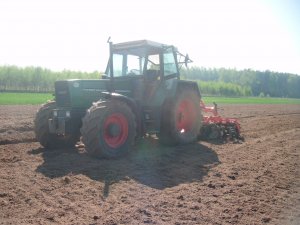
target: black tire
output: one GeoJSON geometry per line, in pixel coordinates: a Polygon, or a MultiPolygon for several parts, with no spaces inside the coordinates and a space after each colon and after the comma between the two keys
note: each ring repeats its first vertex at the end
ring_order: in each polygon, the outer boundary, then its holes
{"type": "Polygon", "coordinates": [[[199,104],[200,98],[195,91],[189,90],[184,89],[173,99],[167,101],[163,108],[161,126],[161,131],[158,135],[159,139],[162,144],[168,145],[187,144],[192,143],[196,141],[202,124],[202,118],[201,109],[199,104]]]}
{"type": "Polygon", "coordinates": [[[136,125],[135,116],[130,107],[126,103],[115,100],[110,101],[101,101],[94,103],[92,107],[87,112],[82,121],[82,126],[81,131],[82,137],[82,141],[85,145],[85,148],[88,153],[99,158],[116,158],[128,153],[134,143],[136,135],[136,125]]]}
{"type": "Polygon", "coordinates": [[[52,116],[52,112],[56,107],[56,102],[54,101],[50,101],[49,103],[43,104],[36,114],[34,121],[34,130],[37,141],[39,141],[41,145],[47,149],[53,149],[59,147],[74,147],[74,146],[79,140],[80,136],[79,129],[78,132],[67,136],[61,135],[51,134],[49,131],[49,126],[48,121],[52,116]]]}

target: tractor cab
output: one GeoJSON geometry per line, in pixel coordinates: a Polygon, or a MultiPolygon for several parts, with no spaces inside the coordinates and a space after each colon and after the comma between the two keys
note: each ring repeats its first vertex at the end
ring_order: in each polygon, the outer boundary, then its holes
{"type": "MultiPolygon", "coordinates": [[[[167,45],[147,40],[137,40],[139,41],[134,41],[115,44],[109,43],[110,55],[105,74],[102,78],[111,80],[110,81],[108,89],[110,93],[117,93],[133,99],[139,104],[143,104],[144,108],[151,108],[154,106],[159,108],[162,104],[164,99],[160,96],[165,96],[169,92],[166,87],[171,87],[175,81],[180,79],[180,75],[179,71],[181,66],[191,61],[188,57],[178,52],[177,48],[172,45],[167,45]]],[[[159,110],[153,110],[158,113],[159,113],[159,110]]]]}
{"type": "Polygon", "coordinates": [[[143,76],[145,80],[151,81],[156,80],[161,80],[161,81],[173,78],[179,78],[179,69],[180,64],[189,62],[190,60],[186,57],[179,53],[175,47],[171,45],[167,45],[147,40],[140,40],[138,41],[134,41],[117,44],[112,44],[110,41],[110,55],[109,60],[105,74],[104,78],[116,79],[123,78],[143,76]],[[184,62],[178,62],[178,55],[180,58],[184,57],[184,62]]]}

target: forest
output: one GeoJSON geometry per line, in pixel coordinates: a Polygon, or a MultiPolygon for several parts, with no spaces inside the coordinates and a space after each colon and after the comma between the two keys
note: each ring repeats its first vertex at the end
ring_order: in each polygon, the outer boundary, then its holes
{"type": "MultiPolygon", "coordinates": [[[[249,96],[272,97],[279,97],[300,98],[300,76],[293,74],[283,73],[268,71],[257,71],[249,69],[242,70],[219,68],[190,67],[190,68],[181,70],[181,79],[192,80],[197,82],[203,95],[220,96],[249,96]]],[[[35,92],[53,92],[55,80],[72,79],[76,78],[81,79],[97,79],[101,77],[101,73],[96,71],[91,73],[76,71],[65,70],[58,72],[39,67],[22,67],[8,65],[0,66],[0,91],[35,92]]]]}
{"type": "Polygon", "coordinates": [[[193,67],[189,69],[183,69],[181,73],[183,79],[193,80],[197,80],[203,93],[211,95],[238,96],[250,96],[273,97],[279,97],[300,98],[300,76],[294,74],[274,72],[268,70],[264,71],[259,71],[248,69],[241,70],[220,68],[213,68],[193,67]]]}
{"type": "Polygon", "coordinates": [[[100,73],[96,71],[92,73],[77,71],[64,70],[58,72],[49,70],[49,69],[38,67],[23,67],[25,68],[14,66],[0,66],[0,91],[13,91],[22,92],[20,91],[29,92],[53,92],[54,88],[54,83],[56,80],[73,79],[77,78],[80,79],[97,79],[101,77],[100,73]]]}

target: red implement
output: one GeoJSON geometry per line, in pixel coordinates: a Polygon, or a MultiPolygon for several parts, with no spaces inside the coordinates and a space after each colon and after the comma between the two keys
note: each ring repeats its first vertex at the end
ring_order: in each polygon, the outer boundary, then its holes
{"type": "Polygon", "coordinates": [[[217,104],[213,102],[214,106],[213,107],[209,107],[205,105],[203,101],[201,99],[200,104],[200,106],[203,112],[209,114],[203,116],[203,124],[200,131],[200,138],[202,139],[215,140],[217,139],[225,141],[232,141],[235,143],[237,143],[241,141],[244,141],[244,138],[240,135],[241,129],[239,121],[237,119],[229,118],[225,118],[221,117],[218,113],[217,104]]]}

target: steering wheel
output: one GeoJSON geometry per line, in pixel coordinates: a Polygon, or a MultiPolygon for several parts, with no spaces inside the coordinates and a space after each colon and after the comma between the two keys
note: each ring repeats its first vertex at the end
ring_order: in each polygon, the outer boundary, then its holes
{"type": "Polygon", "coordinates": [[[136,69],[131,69],[128,74],[129,75],[139,75],[140,74],[140,70],[136,69]]]}

